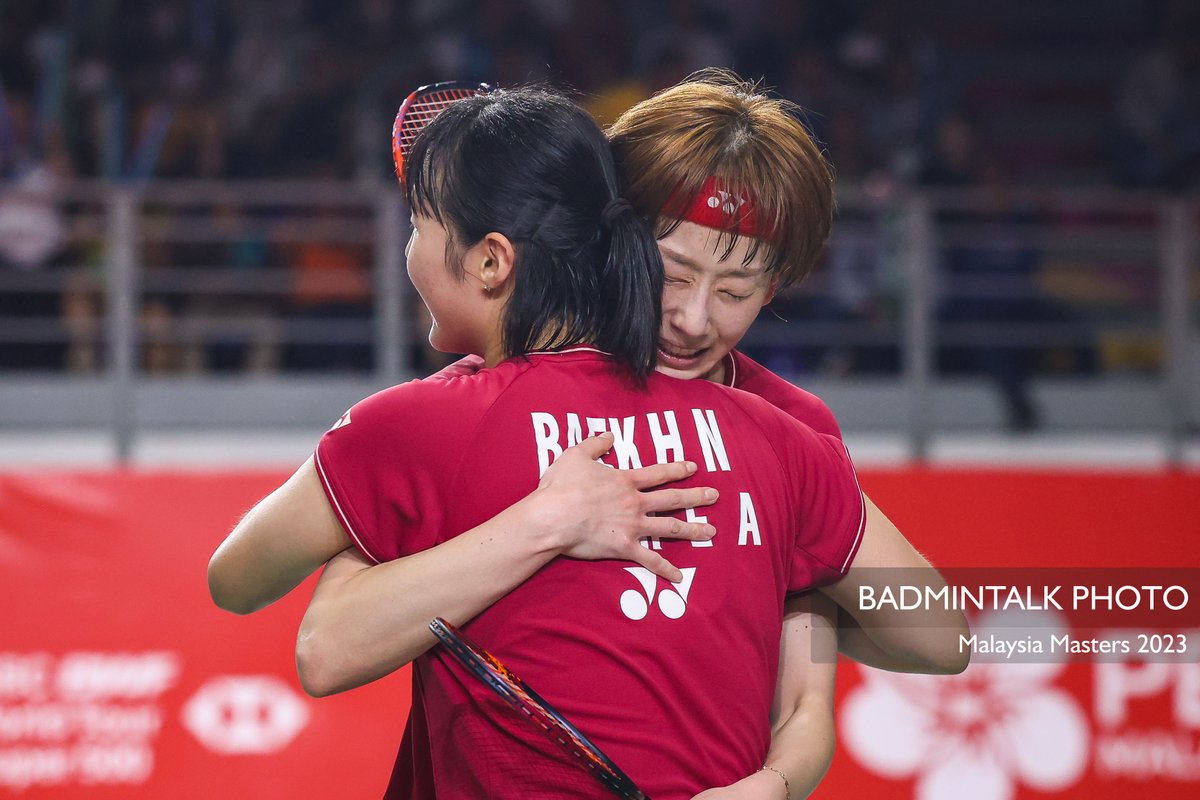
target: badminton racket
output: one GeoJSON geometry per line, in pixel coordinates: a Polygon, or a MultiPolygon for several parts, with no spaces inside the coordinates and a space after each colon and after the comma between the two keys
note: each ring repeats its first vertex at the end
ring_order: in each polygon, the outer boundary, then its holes
{"type": "Polygon", "coordinates": [[[394,162],[397,176],[403,184],[404,178],[404,163],[417,136],[431,120],[452,104],[463,99],[492,91],[492,87],[487,84],[462,81],[449,81],[422,86],[408,96],[401,105],[394,121],[392,134],[394,162]]]}
{"type": "Polygon", "coordinates": [[[450,624],[439,617],[430,622],[430,628],[451,655],[523,717],[531,722],[569,755],[573,762],[587,770],[614,794],[626,800],[650,800],[624,772],[579,730],[495,657],[468,640],[450,624]]]}

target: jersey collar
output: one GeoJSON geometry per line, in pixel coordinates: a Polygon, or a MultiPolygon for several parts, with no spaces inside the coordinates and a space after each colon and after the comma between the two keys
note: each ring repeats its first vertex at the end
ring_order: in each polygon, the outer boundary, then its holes
{"type": "Polygon", "coordinates": [[[585,352],[594,353],[607,356],[611,356],[612,354],[590,345],[574,345],[559,349],[532,351],[525,354],[527,356],[546,356],[572,354],[585,352]]]}
{"type": "Polygon", "coordinates": [[[737,383],[737,360],[734,354],[735,350],[730,350],[724,358],[725,366],[723,385],[730,387],[736,387],[737,383]]]}

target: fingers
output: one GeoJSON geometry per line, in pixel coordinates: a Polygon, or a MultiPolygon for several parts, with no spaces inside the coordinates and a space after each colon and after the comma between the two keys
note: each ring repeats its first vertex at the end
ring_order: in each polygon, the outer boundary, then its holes
{"type": "Polygon", "coordinates": [[[681,582],[683,576],[679,569],[674,566],[659,554],[647,548],[638,545],[633,549],[639,552],[631,553],[631,559],[647,569],[673,583],[681,582]]]}
{"type": "Polygon", "coordinates": [[[647,517],[640,531],[642,537],[666,538],[695,541],[709,541],[717,533],[714,526],[704,523],[691,523],[672,517],[647,517]]]}
{"type": "Polygon", "coordinates": [[[579,451],[592,460],[600,458],[612,448],[614,441],[613,433],[607,431],[583,440],[578,444],[568,448],[566,452],[579,451]]]}
{"type": "Polygon", "coordinates": [[[635,488],[645,489],[683,479],[695,473],[697,468],[695,462],[685,461],[663,464],[658,464],[628,471],[628,476],[635,488]]]}
{"type": "Polygon", "coordinates": [[[709,487],[692,487],[694,488],[662,489],[643,493],[644,501],[644,508],[647,513],[673,511],[710,505],[714,503],[719,497],[717,490],[709,487]]]}

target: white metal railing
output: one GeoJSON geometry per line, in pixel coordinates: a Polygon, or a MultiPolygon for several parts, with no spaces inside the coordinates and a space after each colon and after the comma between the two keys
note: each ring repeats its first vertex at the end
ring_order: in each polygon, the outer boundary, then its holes
{"type": "MultiPolygon", "coordinates": [[[[882,198],[849,187],[840,193],[840,218],[831,247],[856,246],[873,253],[871,302],[889,307],[888,314],[833,320],[796,320],[789,326],[765,317],[747,338],[748,345],[895,348],[898,372],[884,377],[904,390],[907,434],[916,452],[923,453],[938,422],[930,399],[939,381],[938,348],[1083,344],[1101,328],[1150,339],[1162,348],[1162,358],[1150,371],[1167,411],[1162,428],[1177,448],[1197,420],[1195,345],[1200,199],[1101,191],[1031,190],[1012,193],[1007,202],[1030,211],[1022,222],[989,220],[994,200],[981,191],[895,192],[882,198]],[[998,235],[1007,242],[1081,262],[1082,273],[1098,282],[1106,263],[1116,258],[1136,288],[1145,279],[1159,288],[1124,302],[1107,301],[1103,320],[1057,321],[938,320],[948,292],[943,255],[955,248],[982,247],[998,235]]],[[[285,330],[282,339],[370,344],[373,354],[372,384],[386,386],[416,373],[410,355],[420,335],[409,312],[413,297],[403,270],[403,242],[408,230],[402,200],[395,187],[364,187],[343,183],[242,183],[182,182],[137,185],[77,181],[55,195],[76,244],[90,242],[102,245],[94,277],[78,263],[32,273],[0,268],[0,296],[32,291],[54,292],[80,285],[96,289],[102,297],[102,327],[75,331],[63,319],[0,318],[0,348],[38,341],[74,341],[103,350],[99,374],[62,376],[64,391],[100,380],[109,388],[110,426],[122,456],[127,456],[137,431],[139,387],[154,379],[139,366],[143,345],[157,343],[202,345],[218,331],[236,331],[249,340],[280,320],[268,310],[257,316],[181,313],[153,331],[140,316],[146,291],[169,291],[181,297],[236,292],[266,298],[285,296],[293,287],[286,264],[239,272],[226,265],[148,264],[147,247],[188,242],[227,244],[253,237],[274,246],[311,240],[369,247],[373,294],[366,328],[337,320],[310,322],[306,328],[285,330]],[[221,209],[235,209],[234,220],[217,218],[221,209]],[[313,217],[312,211],[333,209],[333,218],[313,217]]],[[[1002,275],[957,275],[954,290],[1000,298],[1029,291],[1002,275]]],[[[834,297],[841,275],[818,276],[799,298],[834,297]]],[[[24,373],[0,369],[0,389],[20,383],[24,373]]],[[[20,424],[20,412],[0,412],[0,425],[20,424]]]]}

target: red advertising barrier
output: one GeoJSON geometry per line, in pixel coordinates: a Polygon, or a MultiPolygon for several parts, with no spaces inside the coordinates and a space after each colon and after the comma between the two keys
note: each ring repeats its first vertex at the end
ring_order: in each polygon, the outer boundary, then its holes
{"type": "Polygon", "coordinates": [[[208,557],[240,514],[287,477],[279,474],[154,474],[117,472],[97,474],[30,474],[0,476],[0,795],[36,798],[273,798],[380,797],[409,704],[408,674],[396,675],[362,690],[316,702],[299,689],[293,659],[296,630],[312,587],[305,587],[260,613],[242,618],[216,609],[208,597],[205,572],[208,557]]]}
{"type": "MultiPolygon", "coordinates": [[[[1200,795],[1200,631],[1163,628],[1143,633],[1189,637],[1189,654],[1176,660],[1137,652],[1137,632],[1133,633],[1134,652],[1102,658],[1086,655],[1027,658],[978,657],[961,677],[893,676],[844,662],[839,669],[838,706],[839,747],[833,766],[814,797],[916,798],[920,800],[1003,800],[1007,798],[1142,798],[1190,800],[1200,795]]],[[[935,564],[986,569],[1001,567],[1061,568],[1035,571],[1079,578],[1090,567],[1118,568],[1140,578],[1149,572],[1138,567],[1166,567],[1168,577],[1200,567],[1200,474],[1076,473],[1025,471],[950,471],[919,469],[863,475],[864,489],[935,564]]],[[[985,634],[989,620],[983,615],[973,618],[973,633],[985,634]]],[[[1189,602],[1200,605],[1200,592],[1193,592],[1189,602]]]]}
{"type": "MultiPolygon", "coordinates": [[[[48,798],[374,797],[386,782],[409,702],[407,673],[331,699],[312,700],[297,685],[292,657],[296,628],[312,587],[305,587],[265,611],[243,618],[221,612],[209,602],[204,573],[208,557],[237,516],[287,477],[277,472],[0,474],[0,796],[48,798]]],[[[1200,669],[1194,655],[1172,661],[1136,656],[1059,658],[1028,664],[979,659],[960,677],[894,676],[843,663],[838,688],[839,749],[833,767],[815,797],[1003,800],[1007,798],[1194,798],[1200,788],[1200,669]]],[[[912,470],[867,472],[860,477],[867,492],[936,564],[958,567],[1200,567],[1200,474],[912,470]]],[[[974,623],[977,634],[993,624],[984,615],[974,623]]],[[[1160,630],[1158,634],[1196,635],[1200,632],[1160,630]]]]}

